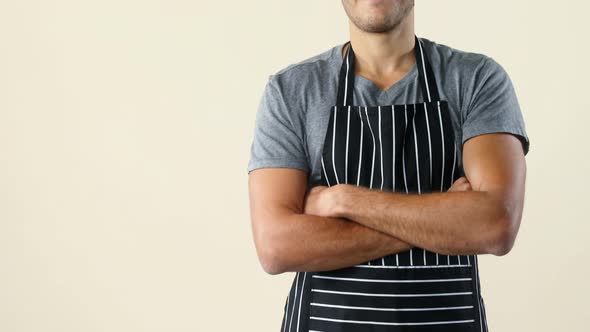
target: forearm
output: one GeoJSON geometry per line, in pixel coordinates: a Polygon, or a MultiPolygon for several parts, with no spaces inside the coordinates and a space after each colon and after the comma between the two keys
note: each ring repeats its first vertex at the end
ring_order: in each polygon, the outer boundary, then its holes
{"type": "Polygon", "coordinates": [[[340,218],[324,217],[307,214],[291,214],[281,221],[280,226],[276,225],[273,234],[273,245],[277,256],[274,260],[279,262],[281,272],[296,271],[323,271],[347,267],[392,254],[407,250],[413,246],[397,238],[352,221],[340,218]]]}
{"type": "Polygon", "coordinates": [[[499,201],[486,192],[477,191],[440,192],[417,194],[409,194],[383,191],[347,185],[339,192],[338,207],[334,216],[350,219],[366,226],[394,236],[412,245],[442,254],[455,255],[494,253],[504,235],[507,223],[506,216],[499,201]]]}

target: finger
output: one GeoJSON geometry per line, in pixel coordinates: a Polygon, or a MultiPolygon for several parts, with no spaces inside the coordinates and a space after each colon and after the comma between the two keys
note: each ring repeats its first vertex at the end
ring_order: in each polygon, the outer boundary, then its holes
{"type": "Polygon", "coordinates": [[[456,183],[447,191],[466,191],[471,190],[471,185],[468,183],[456,183]]]}
{"type": "Polygon", "coordinates": [[[463,177],[459,177],[455,182],[456,183],[461,183],[468,182],[466,177],[462,176],[463,177]]]}
{"type": "Polygon", "coordinates": [[[463,183],[460,187],[460,190],[463,191],[468,191],[472,190],[471,185],[468,183],[464,184],[463,183]]]}

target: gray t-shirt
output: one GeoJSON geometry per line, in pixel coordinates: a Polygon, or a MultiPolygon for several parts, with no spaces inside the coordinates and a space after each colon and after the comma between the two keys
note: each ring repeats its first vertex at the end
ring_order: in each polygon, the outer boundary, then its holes
{"type": "MultiPolygon", "coordinates": [[[[308,175],[308,188],[320,184],[321,152],[331,109],[336,104],[338,77],[342,61],[342,43],[312,57],[290,65],[269,76],[257,111],[248,172],[258,168],[269,167],[297,168],[306,171],[308,175]]],[[[463,51],[424,38],[420,38],[431,63],[439,89],[440,98],[447,101],[459,149],[458,162],[462,168],[462,146],[467,139],[485,133],[502,132],[514,134],[521,140],[526,156],[530,144],[521,110],[511,80],[503,67],[492,58],[483,54],[463,51]]],[[[369,106],[420,103],[424,100],[418,82],[418,71],[416,63],[407,74],[384,92],[371,81],[359,75],[355,76],[353,96],[355,105],[369,106]]]]}

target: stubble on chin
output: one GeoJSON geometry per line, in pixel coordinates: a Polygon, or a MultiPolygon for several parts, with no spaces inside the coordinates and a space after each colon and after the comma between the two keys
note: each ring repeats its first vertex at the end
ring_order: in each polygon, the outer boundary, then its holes
{"type": "Polygon", "coordinates": [[[345,10],[349,18],[355,26],[357,26],[360,30],[373,33],[381,33],[390,31],[396,29],[414,6],[414,1],[410,0],[404,3],[397,4],[390,15],[369,15],[356,12],[352,14],[346,4],[346,0],[342,0],[345,10]]]}

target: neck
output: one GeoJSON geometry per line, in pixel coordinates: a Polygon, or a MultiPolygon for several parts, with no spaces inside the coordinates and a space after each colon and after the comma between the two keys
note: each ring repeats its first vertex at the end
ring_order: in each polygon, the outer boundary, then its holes
{"type": "Polygon", "coordinates": [[[397,72],[406,71],[413,66],[415,62],[414,49],[414,10],[412,9],[404,19],[395,29],[382,33],[374,33],[361,30],[356,27],[353,23],[349,21],[350,43],[353,46],[355,55],[355,73],[362,74],[369,77],[380,77],[389,76],[397,72]]]}

